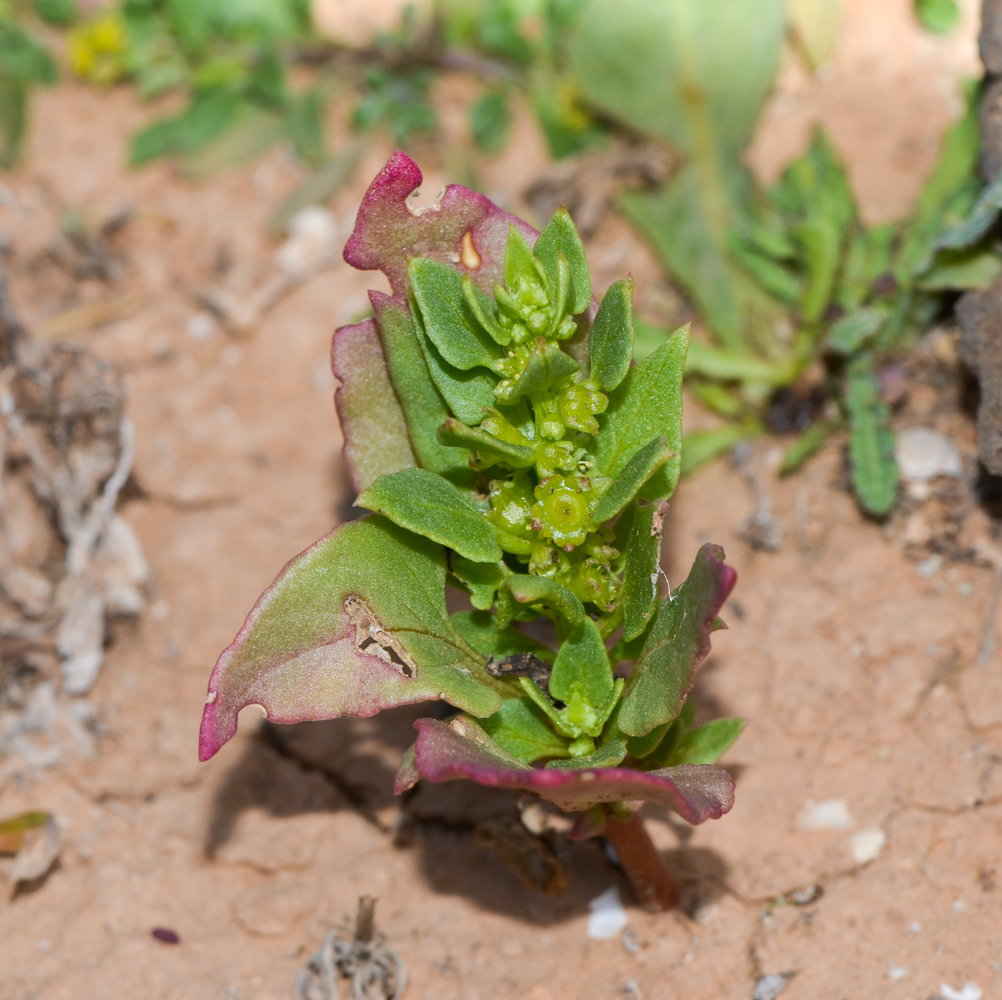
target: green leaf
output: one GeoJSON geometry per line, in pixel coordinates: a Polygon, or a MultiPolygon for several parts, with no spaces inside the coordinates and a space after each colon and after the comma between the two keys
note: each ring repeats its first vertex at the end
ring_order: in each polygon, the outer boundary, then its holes
{"type": "Polygon", "coordinates": [[[930,268],[924,272],[917,282],[917,287],[923,291],[936,292],[955,290],[988,289],[1002,271],[1002,259],[995,249],[983,247],[976,247],[965,251],[941,251],[936,255],[930,268]]]}
{"type": "Polygon", "coordinates": [[[819,451],[830,436],[840,425],[838,421],[826,422],[814,423],[804,430],[784,454],[779,470],[781,476],[789,475],[799,470],[803,464],[819,451]]]}
{"type": "Polygon", "coordinates": [[[663,435],[654,439],[634,453],[618,475],[599,500],[593,512],[595,523],[601,524],[614,517],[627,505],[674,454],[663,435]]]}
{"type": "Polygon", "coordinates": [[[937,240],[947,226],[963,218],[976,199],[980,184],[977,174],[980,140],[977,113],[977,94],[971,94],[966,115],[948,131],[943,139],[940,155],[917,200],[894,269],[899,284],[904,286],[929,266],[937,240]],[[955,219],[953,214],[959,206],[964,209],[955,219]]]}
{"type": "Polygon", "coordinates": [[[398,301],[380,293],[371,293],[370,297],[375,313],[390,375],[405,416],[414,452],[421,466],[460,481],[464,478],[472,482],[472,473],[468,465],[468,452],[464,449],[445,447],[438,442],[437,429],[451,416],[431,376],[410,313],[398,301]]]}
{"type": "Polygon", "coordinates": [[[737,444],[761,433],[761,427],[756,423],[744,422],[724,424],[718,427],[690,432],[683,437],[681,471],[683,475],[688,475],[703,465],[728,452],[737,444]]]}
{"type": "Polygon", "coordinates": [[[26,132],[28,116],[28,86],[0,74],[0,168],[10,169],[15,165],[20,157],[26,132]]]}
{"type": "Polygon", "coordinates": [[[574,314],[584,313],[590,305],[592,294],[589,268],[581,239],[567,210],[561,207],[551,218],[537,240],[533,250],[534,257],[542,263],[552,290],[559,286],[559,259],[562,254],[569,268],[571,279],[571,292],[567,304],[567,312],[574,314]]]}
{"type": "Polygon", "coordinates": [[[470,121],[471,131],[476,144],[487,153],[495,153],[500,151],[506,143],[510,129],[511,119],[507,92],[503,90],[491,90],[484,93],[471,110],[470,121]]]}
{"type": "Polygon", "coordinates": [[[853,354],[875,337],[888,318],[888,310],[880,305],[860,309],[843,317],[833,324],[827,336],[825,344],[828,350],[843,357],[847,357],[853,354]]]}
{"type": "Polygon", "coordinates": [[[317,167],[324,163],[327,158],[326,129],[326,115],[327,109],[323,94],[318,89],[311,89],[291,100],[286,119],[286,127],[298,157],[310,166],[317,167]]]}
{"type": "Polygon", "coordinates": [[[56,27],[65,27],[77,20],[79,13],[75,0],[32,0],[32,7],[35,13],[45,22],[56,27]]]}
{"type": "Polygon", "coordinates": [[[438,440],[445,445],[464,448],[477,452],[484,460],[491,459],[504,462],[515,469],[532,467],[535,463],[535,452],[533,448],[504,441],[483,429],[469,427],[457,420],[450,418],[443,423],[438,432],[438,440]]]}
{"type": "Polygon", "coordinates": [[[137,167],[166,156],[191,154],[220,136],[235,124],[246,109],[244,99],[239,93],[226,89],[215,89],[196,96],[191,106],[179,115],[160,120],[146,127],[133,138],[130,153],[130,166],[137,167]]]}
{"type": "Polygon", "coordinates": [[[634,346],[633,311],[633,278],[627,277],[612,284],[605,295],[589,335],[590,376],[602,389],[609,391],[616,388],[624,379],[630,367],[634,346]]]}
{"type": "Polygon", "coordinates": [[[549,691],[552,697],[560,701],[569,702],[576,686],[590,705],[598,707],[605,701],[613,686],[613,675],[605,647],[597,627],[590,618],[584,617],[571,631],[560,645],[549,682],[549,691]]]}
{"type": "Polygon", "coordinates": [[[532,393],[542,392],[578,371],[580,366],[571,356],[562,350],[557,343],[537,337],[535,347],[521,375],[511,384],[507,379],[497,384],[494,395],[501,404],[512,404],[532,393]]]}
{"type": "Polygon", "coordinates": [[[607,411],[599,419],[601,429],[597,439],[596,463],[603,475],[617,477],[637,451],[657,437],[664,436],[674,455],[648,482],[638,494],[645,499],[669,498],[674,490],[679,475],[681,446],[682,378],[689,338],[687,327],[675,331],[655,353],[630,370],[623,382],[610,393],[607,411]]]}
{"type": "Polygon", "coordinates": [[[506,247],[504,271],[505,286],[510,291],[514,291],[520,278],[529,281],[545,284],[546,278],[545,272],[541,264],[533,255],[532,249],[523,233],[510,223],[506,247]]]}
{"type": "Polygon", "coordinates": [[[698,554],[688,577],[669,598],[659,602],[658,611],[639,658],[629,679],[629,685],[619,710],[617,722],[621,731],[628,736],[641,736],[677,717],[695,680],[696,671],[710,650],[710,634],[716,626],[719,611],[734,585],[736,573],[723,563],[723,550],[718,546],[704,545],[698,554]]]}
{"type": "Polygon", "coordinates": [[[506,751],[527,765],[543,758],[559,758],[568,756],[567,740],[555,733],[546,720],[545,714],[532,702],[525,698],[505,698],[498,712],[479,723],[485,732],[506,751]]]}
{"type": "Polygon", "coordinates": [[[787,305],[794,305],[799,301],[803,293],[802,281],[787,267],[768,256],[748,247],[738,240],[732,240],[730,248],[732,254],[744,270],[767,292],[776,299],[787,305]]]}
{"type": "Polygon", "coordinates": [[[725,17],[719,5],[696,0],[592,0],[585,7],[571,36],[570,61],[582,89],[593,104],[637,129],[667,141],[694,160],[710,154],[717,165],[736,161],[752,136],[760,108],[771,87],[785,35],[785,12],[781,0],[728,0],[725,17]]]}
{"type": "Polygon", "coordinates": [[[638,759],[643,759],[649,756],[659,748],[666,735],[672,727],[678,724],[677,719],[675,723],[669,722],[656,727],[646,734],[638,737],[630,737],[627,741],[627,747],[630,754],[638,759]]]}
{"type": "Polygon", "coordinates": [[[969,216],[946,231],[936,240],[935,249],[958,250],[972,249],[986,235],[997,220],[1002,209],[1002,172],[980,195],[969,216]]]}
{"type": "Polygon", "coordinates": [[[454,551],[449,558],[449,567],[454,576],[469,588],[471,603],[475,609],[488,610],[493,606],[496,593],[510,572],[503,562],[491,563],[469,561],[454,551]]]}
{"type": "Polygon", "coordinates": [[[245,102],[221,134],[192,151],[182,154],[180,162],[181,173],[187,178],[194,180],[205,180],[255,159],[276,143],[287,132],[287,125],[282,115],[245,102]]]}
{"type": "Polygon", "coordinates": [[[728,0],[725,17],[715,4],[700,0],[593,0],[586,4],[570,40],[571,65],[588,100],[622,122],[670,143],[684,154],[687,164],[655,193],[624,195],[621,203],[628,217],[647,237],[715,331],[729,346],[740,346],[748,316],[747,302],[751,284],[729,260],[728,233],[737,209],[746,206],[752,188],[741,159],[777,70],[785,33],[785,17],[782,0],[728,0]]]}
{"type": "Polygon", "coordinates": [[[552,661],[554,655],[551,649],[533,638],[513,627],[499,628],[493,615],[486,611],[461,611],[451,616],[452,624],[465,641],[482,655],[484,661],[493,654],[497,660],[515,653],[529,652],[548,662],[552,661]]]}
{"type": "Polygon", "coordinates": [[[629,642],[643,633],[653,619],[658,595],[657,577],[660,566],[660,556],[663,526],[663,520],[668,508],[665,501],[637,509],[628,537],[625,554],[623,581],[618,603],[623,612],[623,639],[629,642]]]}
{"type": "Polygon", "coordinates": [[[492,715],[501,706],[496,681],[487,674],[477,653],[462,640],[450,622],[445,601],[445,555],[440,546],[396,526],[384,518],[370,516],[341,526],[291,562],[255,606],[234,643],[222,654],[211,676],[200,736],[200,759],[208,759],[236,732],[238,712],[248,704],[261,704],[273,722],[285,723],[345,715],[370,716],[386,707],[440,698],[478,718],[492,715]]]}
{"type": "Polygon", "coordinates": [[[849,455],[852,466],[852,483],[863,508],[871,515],[881,517],[889,513],[895,503],[899,474],[894,455],[894,436],[890,426],[890,411],[881,397],[880,384],[868,358],[862,357],[852,364],[847,373],[847,384],[844,400],[850,423],[849,455]]]}
{"type": "Polygon", "coordinates": [[[714,764],[735,742],[745,727],[746,720],[739,718],[725,718],[711,721],[701,726],[682,733],[668,759],[668,766],[675,766],[683,764],[714,764]]]}
{"type": "Polygon", "coordinates": [[[880,277],[891,272],[894,245],[899,233],[899,226],[895,224],[887,224],[859,232],[851,239],[845,257],[837,301],[848,313],[854,312],[869,298],[875,281],[880,277]]]}
{"type": "Polygon", "coordinates": [[[420,314],[413,314],[414,328],[419,339],[427,368],[436,386],[450,409],[465,423],[476,424],[482,420],[485,409],[495,404],[495,389],[499,380],[494,374],[480,367],[466,371],[456,368],[445,361],[427,336],[420,314]]]}
{"type": "Polygon", "coordinates": [[[685,365],[686,374],[697,374],[711,379],[755,383],[770,386],[788,385],[796,376],[796,362],[777,363],[762,358],[745,351],[714,347],[702,341],[690,340],[685,365]]]}
{"type": "Polygon", "coordinates": [[[956,25],[960,16],[960,10],[957,0],[914,0],[914,6],[916,17],[925,29],[936,34],[948,34],[956,25]]]}
{"type": "Polygon", "coordinates": [[[540,609],[553,615],[558,615],[572,628],[584,618],[585,614],[581,601],[570,591],[557,582],[544,577],[516,574],[509,577],[499,592],[497,618],[498,628],[506,628],[521,610],[520,605],[541,605],[540,609]]]}
{"type": "Polygon", "coordinates": [[[466,304],[461,275],[451,267],[430,258],[414,258],[408,264],[408,275],[414,296],[419,306],[424,330],[445,361],[456,368],[466,371],[479,366],[493,369],[494,362],[502,356],[499,347],[475,319],[466,304]]]}
{"type": "Polygon", "coordinates": [[[790,166],[770,192],[770,198],[780,212],[790,217],[792,232],[802,252],[806,273],[806,284],[801,300],[801,312],[808,323],[819,320],[832,299],[844,249],[857,214],[852,194],[845,171],[832,145],[823,131],[817,128],[808,152],[790,166]]]}
{"type": "Polygon", "coordinates": [[[358,497],[356,505],[381,513],[400,526],[438,542],[475,563],[496,563],[503,557],[493,527],[459,490],[438,474],[422,468],[410,468],[382,476],[358,497]]]}
{"type": "Polygon", "coordinates": [[[660,188],[652,192],[631,192],[620,196],[620,205],[627,218],[650,243],[673,277],[691,299],[715,334],[730,347],[740,350],[745,340],[743,329],[745,318],[743,285],[752,283],[730,260],[727,242],[728,226],[736,205],[744,200],[735,183],[734,191],[720,179],[716,170],[704,177],[699,166],[690,162],[660,188]]]}
{"type": "Polygon", "coordinates": [[[547,769],[570,770],[592,768],[612,768],[620,764],[627,754],[627,742],[620,738],[614,737],[604,741],[593,753],[584,756],[552,761],[546,764],[547,769]]]}

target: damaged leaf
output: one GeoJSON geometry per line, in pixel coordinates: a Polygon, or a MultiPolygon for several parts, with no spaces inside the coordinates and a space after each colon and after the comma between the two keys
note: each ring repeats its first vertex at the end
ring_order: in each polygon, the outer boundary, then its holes
{"type": "Polygon", "coordinates": [[[340,526],[290,563],[255,606],[233,644],[221,656],[211,676],[200,736],[200,760],[213,756],[236,732],[238,712],[249,704],[259,704],[273,722],[287,723],[351,715],[368,717],[389,706],[442,698],[472,715],[487,716],[498,709],[500,701],[477,653],[458,635],[449,620],[444,598],[445,562],[442,548],[379,517],[369,517],[340,526]],[[387,567],[393,567],[392,580],[387,579],[387,567]]]}

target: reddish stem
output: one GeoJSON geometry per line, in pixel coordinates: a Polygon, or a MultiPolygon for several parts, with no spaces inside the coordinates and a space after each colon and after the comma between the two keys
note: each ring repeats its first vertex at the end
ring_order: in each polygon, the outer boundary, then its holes
{"type": "Polygon", "coordinates": [[[661,912],[673,908],[677,898],[677,892],[674,882],[648,833],[639,812],[635,812],[627,821],[620,820],[611,814],[607,816],[605,834],[634,888],[643,909],[649,912],[661,912]]]}

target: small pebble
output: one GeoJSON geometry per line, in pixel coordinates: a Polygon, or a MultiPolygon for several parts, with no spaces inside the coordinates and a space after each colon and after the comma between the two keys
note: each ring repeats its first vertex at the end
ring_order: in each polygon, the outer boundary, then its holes
{"type": "Polygon", "coordinates": [[[627,926],[628,916],[620,901],[619,893],[617,887],[613,887],[589,902],[590,913],[587,928],[588,937],[595,940],[607,940],[616,936],[627,926]]]}
{"type": "Polygon", "coordinates": [[[849,838],[850,851],[854,860],[857,864],[867,864],[877,859],[886,843],[886,835],[881,828],[868,828],[857,832],[849,838]]]}
{"type": "Polygon", "coordinates": [[[940,993],[945,1000],[982,1000],[983,992],[979,985],[973,981],[967,981],[960,990],[953,989],[948,984],[940,984],[940,993]]]}
{"type": "Polygon", "coordinates": [[[170,945],[176,945],[180,943],[180,937],[177,932],[169,928],[155,927],[150,932],[152,937],[162,943],[170,945]]]}
{"type": "Polygon", "coordinates": [[[903,479],[907,482],[928,482],[940,476],[959,478],[962,473],[962,464],[959,453],[952,441],[930,428],[922,427],[912,427],[903,431],[898,435],[895,447],[895,456],[903,479]]]}
{"type": "Polygon", "coordinates": [[[966,903],[962,900],[956,900],[953,904],[954,911],[960,912],[966,910],[966,903]]]}
{"type": "Polygon", "coordinates": [[[752,1000],[774,1000],[787,986],[794,973],[773,973],[757,979],[752,996],[752,1000]]]}
{"type": "Polygon", "coordinates": [[[921,923],[917,922],[912,922],[909,926],[909,930],[914,934],[920,933],[922,929],[921,923]]]}
{"type": "Polygon", "coordinates": [[[888,974],[890,979],[894,981],[900,980],[906,976],[909,971],[905,968],[896,966],[892,963],[888,963],[888,974]]]}
{"type": "Polygon", "coordinates": [[[847,804],[844,799],[832,799],[816,802],[812,799],[807,799],[796,818],[796,824],[799,830],[806,832],[811,832],[823,830],[848,829],[854,824],[849,812],[847,804]]]}

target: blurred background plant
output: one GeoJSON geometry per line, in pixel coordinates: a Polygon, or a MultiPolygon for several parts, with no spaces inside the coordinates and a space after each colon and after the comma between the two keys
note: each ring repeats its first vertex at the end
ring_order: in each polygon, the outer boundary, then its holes
{"type": "MultiPolygon", "coordinates": [[[[129,157],[134,167],[171,157],[187,177],[200,178],[255,158],[278,142],[286,142],[310,173],[272,220],[279,232],[307,205],[324,203],[350,178],[368,135],[388,134],[402,148],[441,133],[433,85],[440,74],[460,71],[476,79],[467,119],[470,148],[487,157],[506,148],[517,105],[530,110],[553,158],[572,160],[624,148],[661,151],[667,159],[625,168],[647,186],[618,195],[616,206],[646,240],[701,320],[707,337],[693,340],[687,368],[689,390],[722,422],[687,436],[683,470],[690,471],[749,437],[770,432],[796,435],[781,470],[793,472],[835,431],[848,429],[851,481],[864,511],[882,517],[895,505],[898,478],[890,420],[895,368],[961,290],[987,287],[1002,268],[992,237],[999,192],[981,190],[975,85],[966,117],[944,137],[940,159],[909,220],[872,227],[862,221],[845,171],[830,140],[819,130],[807,151],[769,188],[758,184],[743,160],[786,50],[813,72],[832,55],[841,17],[840,0],[525,0],[436,0],[381,7],[365,15],[348,0],[133,0],[95,6],[65,0],[0,3],[0,163],[12,165],[23,139],[29,90],[56,77],[50,49],[64,28],[66,61],[73,73],[101,88],[128,81],[148,101],[173,93],[183,96],[181,109],[155,119],[133,137],[129,157]],[[333,104],[345,109],[357,138],[331,142],[333,104]]],[[[915,17],[930,33],[949,33],[961,14],[956,0],[914,0],[915,17]]],[[[639,322],[638,358],[656,349],[665,331],[639,322]]]]}

